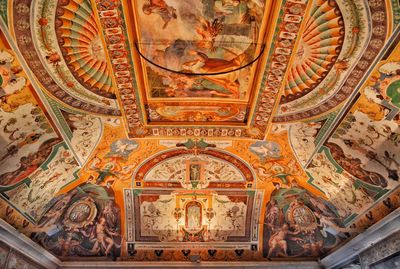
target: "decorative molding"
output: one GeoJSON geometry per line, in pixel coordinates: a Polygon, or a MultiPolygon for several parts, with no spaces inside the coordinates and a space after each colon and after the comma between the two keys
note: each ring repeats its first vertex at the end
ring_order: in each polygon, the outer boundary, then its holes
{"type": "Polygon", "coordinates": [[[113,70],[121,106],[130,138],[153,137],[177,137],[181,136],[200,137],[218,137],[263,139],[268,133],[273,113],[277,106],[276,98],[283,84],[287,68],[292,60],[291,52],[298,46],[298,38],[304,29],[303,16],[308,13],[307,5],[309,0],[295,0],[281,1],[281,11],[277,19],[276,26],[270,34],[272,39],[268,52],[263,60],[267,62],[260,83],[260,87],[254,98],[255,108],[251,113],[246,126],[219,126],[218,124],[198,126],[194,126],[190,123],[167,125],[160,123],[150,125],[146,118],[146,112],[139,94],[139,86],[134,72],[136,67],[131,60],[133,58],[130,49],[126,26],[127,25],[123,6],[118,2],[106,0],[91,0],[97,7],[97,15],[102,28],[107,50],[113,70]],[[298,20],[292,21],[294,17],[298,20]]]}
{"type": "Polygon", "coordinates": [[[3,242],[39,264],[48,269],[55,269],[60,267],[61,261],[46,250],[18,231],[2,219],[0,219],[0,241],[3,242]]]}
{"type": "Polygon", "coordinates": [[[396,232],[400,231],[400,208],[398,208],[383,219],[377,223],[373,225],[368,229],[334,252],[321,260],[321,264],[328,269],[332,268],[336,268],[347,263],[351,261],[358,255],[370,247],[374,245],[383,239],[391,235],[396,232]]]}
{"type": "MultiPolygon", "coordinates": [[[[384,44],[389,36],[387,28],[386,17],[384,17],[385,19],[381,21],[377,21],[371,20],[371,35],[366,48],[358,62],[351,72],[349,72],[346,79],[336,92],[329,98],[320,103],[317,107],[310,108],[306,110],[285,115],[278,115],[274,117],[273,122],[285,122],[305,120],[317,116],[328,113],[338,107],[342,103],[346,102],[343,111],[347,109],[346,108],[357,96],[359,89],[363,84],[368,76],[373,70],[376,64],[386,51],[384,44]]],[[[371,13],[383,12],[387,16],[388,11],[386,7],[385,1],[368,1],[369,11],[371,13]]],[[[354,31],[358,31],[361,29],[355,28],[354,31]]],[[[339,120],[340,113],[337,118],[339,120]]]]}
{"type": "MultiPolygon", "coordinates": [[[[400,253],[400,231],[397,232],[390,235],[390,236],[383,239],[375,245],[362,252],[359,256],[360,263],[362,269],[368,269],[375,264],[377,263],[381,264],[377,268],[383,268],[381,263],[390,262],[391,257],[397,255],[397,253],[400,253]]],[[[387,267],[390,268],[396,268],[393,263],[393,267],[387,267]]]]}
{"type": "MultiPolygon", "coordinates": [[[[339,125],[341,121],[350,110],[358,99],[360,95],[359,92],[360,89],[369,78],[369,76],[375,69],[377,64],[384,58],[386,54],[391,53],[394,48],[393,44],[394,46],[398,40],[400,33],[400,25],[394,31],[390,37],[386,42],[385,46],[381,49],[379,53],[374,59],[360,81],[357,85],[352,93],[348,98],[346,102],[337,114],[335,118],[329,126],[322,135],[318,135],[320,138],[313,152],[305,165],[306,169],[309,166],[313,158],[320,150],[324,143],[328,140],[339,125]]],[[[322,107],[323,103],[319,106],[322,107]]]]}
{"type": "Polygon", "coordinates": [[[110,263],[98,262],[87,262],[83,263],[79,262],[63,262],[60,269],[71,269],[94,268],[98,269],[113,268],[183,268],[210,268],[214,269],[223,268],[253,268],[266,269],[264,268],[273,269],[317,269],[321,268],[317,262],[313,261],[287,261],[277,262],[273,261],[265,262],[202,262],[198,263],[188,262],[167,262],[163,261],[157,262],[130,262],[114,262],[110,263]]]}
{"type": "Polygon", "coordinates": [[[43,90],[57,100],[65,105],[79,110],[101,115],[114,116],[120,116],[121,113],[118,108],[104,107],[96,103],[90,103],[75,96],[68,92],[55,81],[48,72],[44,64],[41,60],[41,57],[36,49],[34,36],[32,36],[33,26],[30,16],[28,15],[34,7],[34,1],[28,0],[15,0],[12,7],[11,6],[13,17],[13,25],[9,27],[13,29],[13,34],[18,37],[15,39],[18,47],[22,55],[30,69],[41,85],[43,90]]]}

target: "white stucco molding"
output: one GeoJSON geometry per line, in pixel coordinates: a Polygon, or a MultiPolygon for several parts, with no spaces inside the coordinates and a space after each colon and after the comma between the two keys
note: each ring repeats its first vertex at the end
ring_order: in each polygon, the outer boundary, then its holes
{"type": "Polygon", "coordinates": [[[383,239],[400,230],[400,208],[398,208],[392,212],[380,221],[370,227],[365,231],[337,250],[323,259],[321,261],[321,265],[328,269],[336,268],[354,259],[358,255],[365,250],[377,243],[383,239]]]}
{"type": "Polygon", "coordinates": [[[5,221],[2,219],[0,219],[0,241],[8,245],[12,248],[36,262],[42,266],[47,269],[54,269],[59,268],[61,261],[46,250],[30,239],[23,234],[19,232],[5,221]]]}

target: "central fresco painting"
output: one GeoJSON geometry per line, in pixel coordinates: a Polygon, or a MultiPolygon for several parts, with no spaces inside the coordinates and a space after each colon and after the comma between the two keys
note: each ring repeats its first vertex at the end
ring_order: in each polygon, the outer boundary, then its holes
{"type": "Polygon", "coordinates": [[[400,107],[399,103],[400,73],[400,9],[398,1],[384,0],[361,1],[357,0],[192,0],[13,0],[0,3],[0,217],[62,261],[189,261],[194,257],[202,261],[318,260],[328,255],[400,206],[400,107]]]}
{"type": "Polygon", "coordinates": [[[265,27],[262,23],[266,3],[262,1],[197,1],[193,2],[181,1],[151,1],[139,0],[132,3],[136,26],[136,39],[135,48],[140,57],[143,76],[143,95],[149,122],[224,122],[247,123],[250,99],[255,94],[254,73],[259,59],[265,48],[264,39],[265,27]]]}

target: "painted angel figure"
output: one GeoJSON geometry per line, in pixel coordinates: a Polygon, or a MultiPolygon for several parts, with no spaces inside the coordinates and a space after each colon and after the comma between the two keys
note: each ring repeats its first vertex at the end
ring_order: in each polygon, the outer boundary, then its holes
{"type": "Polygon", "coordinates": [[[173,19],[177,19],[176,9],[171,6],[170,6],[163,0],[145,0],[145,2],[142,7],[143,12],[147,15],[151,15],[153,13],[160,15],[160,16],[164,22],[163,29],[165,29],[170,21],[173,19]]]}
{"type": "Polygon", "coordinates": [[[220,19],[215,19],[212,21],[210,21],[204,18],[200,18],[200,25],[196,27],[196,30],[197,34],[201,36],[201,40],[197,42],[197,46],[201,48],[205,48],[213,50],[215,50],[214,45],[215,39],[221,32],[223,28],[223,17],[220,19]]]}
{"type": "Polygon", "coordinates": [[[279,226],[280,224],[284,222],[284,217],[282,212],[279,208],[275,199],[271,199],[269,203],[266,208],[265,223],[265,225],[269,226],[272,230],[279,226]]]}
{"type": "Polygon", "coordinates": [[[265,160],[269,158],[279,158],[281,155],[280,145],[278,143],[271,141],[259,141],[251,145],[249,149],[255,154],[262,160],[265,160]]]}
{"type": "MultiPolygon", "coordinates": [[[[295,235],[299,233],[300,232],[291,232],[289,229],[289,225],[285,223],[282,226],[274,230],[268,242],[269,249],[267,257],[271,257],[274,252],[275,252],[275,256],[284,256],[284,257],[288,256],[287,249],[288,248],[288,244],[287,239],[288,235],[295,235]]],[[[301,239],[297,238],[292,238],[298,241],[301,239]]]]}
{"type": "Polygon", "coordinates": [[[135,167],[136,163],[129,165],[122,166],[114,159],[106,163],[101,159],[99,157],[95,156],[87,169],[89,172],[93,172],[97,173],[97,176],[93,175],[89,177],[88,181],[92,181],[97,185],[111,186],[114,182],[116,180],[122,181],[126,180],[130,180],[133,172],[133,168],[135,167]]]}

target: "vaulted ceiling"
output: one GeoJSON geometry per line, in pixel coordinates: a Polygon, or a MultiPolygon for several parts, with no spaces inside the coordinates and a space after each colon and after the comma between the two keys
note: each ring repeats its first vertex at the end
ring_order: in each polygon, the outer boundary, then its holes
{"type": "Polygon", "coordinates": [[[171,0],[0,0],[0,214],[3,219],[62,260],[85,260],[186,261],[193,254],[205,261],[287,259],[317,259],[328,255],[400,206],[399,174],[400,170],[400,27],[400,5],[396,0],[199,0],[193,1],[171,0]]]}

